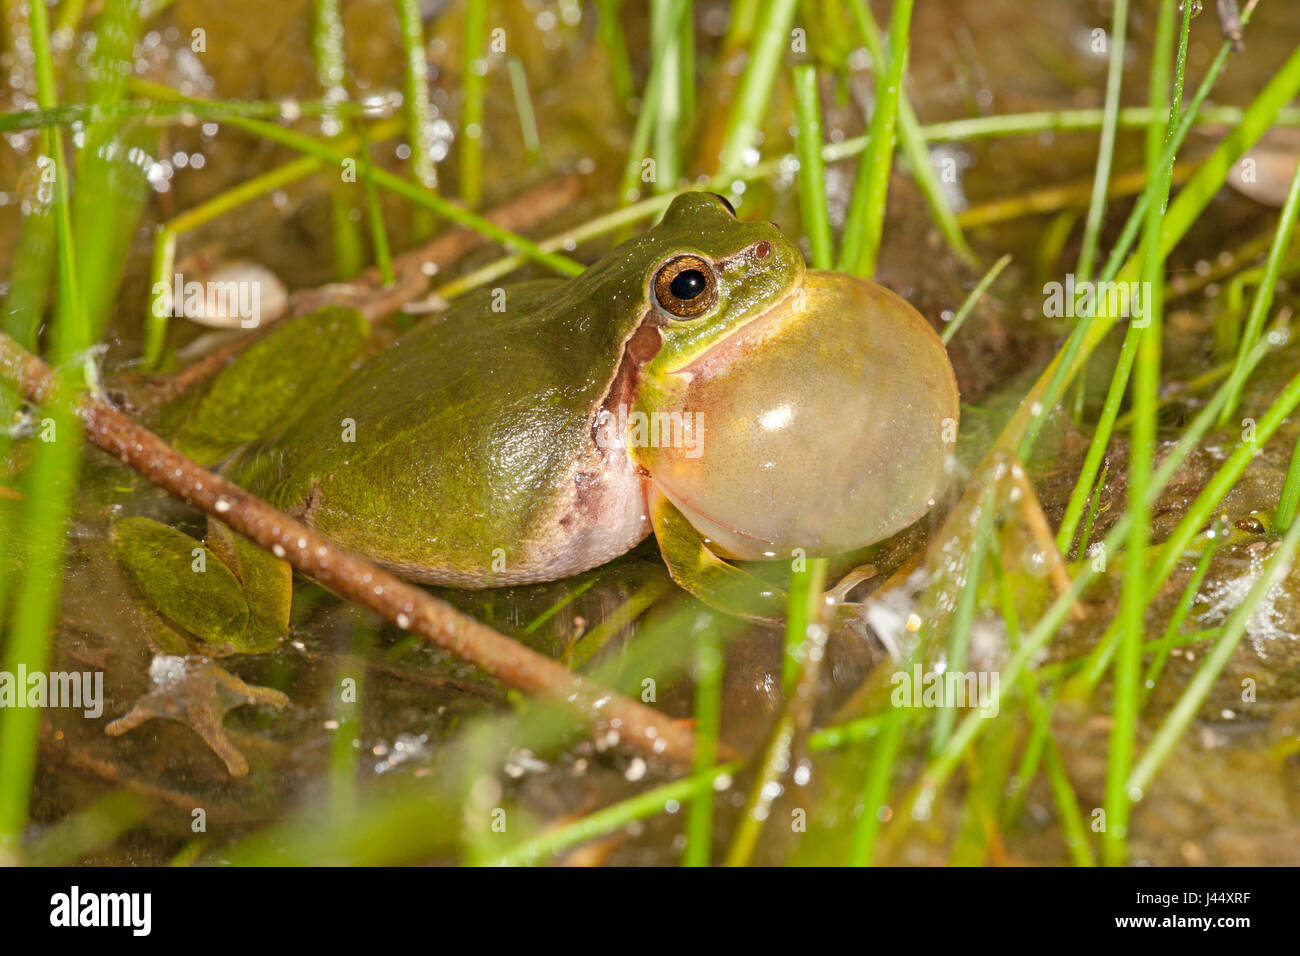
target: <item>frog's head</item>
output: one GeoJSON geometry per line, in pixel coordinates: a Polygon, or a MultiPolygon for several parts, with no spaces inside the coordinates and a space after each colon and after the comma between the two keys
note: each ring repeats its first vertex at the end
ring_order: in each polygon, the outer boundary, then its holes
{"type": "Polygon", "coordinates": [[[661,342],[656,354],[643,368],[643,379],[649,381],[679,372],[759,315],[786,299],[801,283],[806,267],[799,251],[772,223],[740,221],[727,201],[712,193],[696,192],[681,195],[672,202],[660,223],[640,239],[639,251],[644,256],[643,277],[650,323],[658,329],[661,342]]]}
{"type": "Polygon", "coordinates": [[[626,448],[652,481],[719,553],[746,559],[837,553],[867,546],[906,526],[928,510],[942,485],[954,438],[959,398],[944,346],[924,318],[899,297],[876,284],[838,273],[805,269],[800,251],[771,223],[739,221],[723,199],[706,193],[689,193],[675,199],[658,226],[625,246],[623,263],[637,269],[645,317],[628,346],[640,363],[632,412],[626,423],[626,448]]]}

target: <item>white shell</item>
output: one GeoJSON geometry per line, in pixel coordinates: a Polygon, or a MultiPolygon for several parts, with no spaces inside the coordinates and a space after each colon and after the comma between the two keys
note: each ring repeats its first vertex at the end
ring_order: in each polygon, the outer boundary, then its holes
{"type": "Polygon", "coordinates": [[[1283,205],[1300,159],[1300,127],[1275,127],[1264,134],[1255,147],[1243,156],[1227,179],[1227,183],[1241,193],[1261,204],[1279,208],[1283,205]]]}
{"type": "Polygon", "coordinates": [[[178,311],[187,319],[209,327],[228,329],[247,329],[258,328],[283,315],[289,307],[289,296],[284,283],[266,267],[247,260],[233,260],[221,264],[193,279],[186,277],[180,289],[174,291],[178,311]]]}

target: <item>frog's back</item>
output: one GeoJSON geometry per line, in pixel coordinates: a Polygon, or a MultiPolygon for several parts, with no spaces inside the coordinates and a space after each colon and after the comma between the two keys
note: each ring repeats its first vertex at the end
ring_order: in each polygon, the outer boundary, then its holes
{"type": "Polygon", "coordinates": [[[618,309],[617,298],[635,295],[635,289],[607,288],[597,297],[573,282],[541,280],[477,294],[421,325],[369,360],[332,396],[312,408],[276,438],[246,451],[231,468],[234,478],[284,510],[298,515],[328,538],[417,580],[460,586],[491,586],[560,578],[600,564],[628,550],[648,533],[640,478],[622,448],[602,449],[593,441],[593,421],[617,374],[624,346],[638,321],[633,301],[618,309]]]}

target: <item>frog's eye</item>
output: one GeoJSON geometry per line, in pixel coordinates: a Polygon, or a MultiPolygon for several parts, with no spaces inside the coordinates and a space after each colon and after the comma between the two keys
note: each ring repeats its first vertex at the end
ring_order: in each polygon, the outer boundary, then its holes
{"type": "Polygon", "coordinates": [[[713,307],[717,300],[717,283],[712,267],[702,258],[692,255],[681,255],[670,260],[661,267],[655,277],[653,284],[655,298],[660,307],[673,316],[680,318],[694,318],[703,314],[713,307]]]}

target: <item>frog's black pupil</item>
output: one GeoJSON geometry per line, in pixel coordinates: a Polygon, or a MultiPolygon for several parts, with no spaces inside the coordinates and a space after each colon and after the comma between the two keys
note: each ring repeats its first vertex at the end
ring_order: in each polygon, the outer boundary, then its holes
{"type": "Polygon", "coordinates": [[[707,279],[699,269],[687,269],[678,273],[671,281],[670,290],[674,297],[682,301],[690,301],[697,297],[704,292],[707,286],[707,279]]]}

